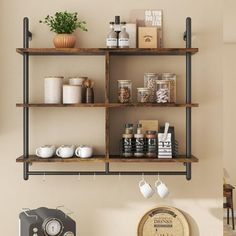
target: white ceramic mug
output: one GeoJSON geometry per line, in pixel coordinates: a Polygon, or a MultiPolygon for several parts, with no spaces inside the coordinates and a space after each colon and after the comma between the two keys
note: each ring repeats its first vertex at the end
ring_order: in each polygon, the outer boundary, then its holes
{"type": "Polygon", "coordinates": [[[55,153],[55,146],[51,145],[45,145],[43,146],[42,146],[36,149],[36,155],[39,157],[44,158],[48,158],[52,157],[55,153]]]}
{"type": "Polygon", "coordinates": [[[73,145],[69,146],[71,145],[64,145],[60,146],[56,151],[56,155],[59,157],[64,158],[70,158],[74,156],[75,148],[75,146],[73,145]]]}
{"type": "Polygon", "coordinates": [[[80,146],[76,149],[75,153],[77,157],[83,158],[87,158],[92,157],[93,153],[93,148],[89,146],[80,146]]]}
{"type": "Polygon", "coordinates": [[[167,187],[162,181],[158,179],[155,183],[155,187],[158,194],[161,198],[164,198],[168,196],[169,195],[169,191],[167,187]]]}
{"type": "Polygon", "coordinates": [[[154,192],[154,191],[150,184],[148,184],[145,180],[141,180],[139,183],[139,187],[140,191],[145,198],[149,198],[153,196],[154,192]]]}
{"type": "Polygon", "coordinates": [[[63,104],[72,104],[81,103],[82,101],[82,86],[76,85],[63,85],[63,104]]]}

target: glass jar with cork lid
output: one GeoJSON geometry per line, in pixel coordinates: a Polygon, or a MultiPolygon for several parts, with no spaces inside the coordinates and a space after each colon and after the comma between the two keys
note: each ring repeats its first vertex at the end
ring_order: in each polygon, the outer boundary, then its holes
{"type": "Polygon", "coordinates": [[[149,90],[150,88],[150,92],[149,101],[152,102],[156,102],[156,81],[157,81],[159,77],[158,73],[155,73],[151,72],[153,73],[148,72],[150,73],[145,73],[144,76],[144,87],[148,88],[149,90]]]}
{"type": "Polygon", "coordinates": [[[118,102],[123,103],[128,103],[132,102],[132,81],[130,80],[118,80],[118,102]]]}

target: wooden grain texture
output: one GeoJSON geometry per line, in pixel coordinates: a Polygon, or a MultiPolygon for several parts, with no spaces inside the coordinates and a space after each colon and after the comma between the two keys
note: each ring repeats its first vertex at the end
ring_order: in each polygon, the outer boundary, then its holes
{"type": "Polygon", "coordinates": [[[23,163],[23,162],[32,163],[34,162],[39,163],[53,163],[57,162],[62,163],[68,163],[85,162],[100,162],[104,163],[105,161],[105,156],[96,156],[89,158],[79,158],[75,156],[76,157],[70,158],[61,158],[56,156],[51,158],[42,158],[38,157],[35,155],[30,155],[28,159],[27,159],[22,156],[16,159],[16,162],[23,163]]]}
{"type": "Polygon", "coordinates": [[[141,158],[133,157],[127,158],[116,155],[110,155],[109,162],[123,162],[128,163],[126,162],[133,163],[149,163],[147,162],[156,163],[154,162],[163,163],[187,163],[198,162],[198,159],[192,155],[191,158],[185,158],[187,157],[183,155],[175,158],[166,159],[152,158],[145,157],[141,158]]]}
{"type": "Polygon", "coordinates": [[[21,54],[27,53],[30,55],[84,55],[106,55],[109,51],[110,55],[186,55],[187,52],[193,54],[197,53],[198,52],[198,48],[163,48],[153,49],[149,48],[145,49],[136,48],[120,49],[95,48],[27,48],[29,49],[23,48],[17,48],[16,51],[21,54]]]}
{"type": "Polygon", "coordinates": [[[106,159],[109,159],[110,140],[110,115],[109,110],[110,92],[110,56],[109,52],[106,53],[105,62],[105,99],[106,104],[105,115],[105,153],[106,159]]]}
{"type": "Polygon", "coordinates": [[[114,163],[185,163],[189,163],[198,162],[197,158],[193,156],[191,158],[187,158],[184,156],[180,156],[176,158],[168,159],[148,158],[134,158],[136,157],[130,158],[126,158],[119,156],[115,155],[111,155],[108,157],[104,155],[96,156],[95,156],[91,158],[84,158],[84,159],[76,157],[70,158],[61,158],[57,157],[49,158],[46,159],[38,157],[35,155],[30,155],[28,159],[27,159],[22,156],[16,159],[16,162],[22,163],[25,162],[29,163],[38,162],[42,162],[46,163],[55,162],[71,163],[72,162],[93,162],[114,163]]]}
{"type": "Polygon", "coordinates": [[[84,103],[74,104],[55,104],[35,103],[28,103],[30,104],[17,103],[16,106],[19,107],[57,107],[61,108],[66,107],[102,107],[107,108],[105,107],[112,108],[116,108],[135,107],[155,107],[159,108],[172,107],[199,107],[199,104],[195,103],[190,104],[180,103],[168,103],[164,104],[150,103],[129,103],[125,104],[119,103],[94,103],[88,104],[84,103]]]}

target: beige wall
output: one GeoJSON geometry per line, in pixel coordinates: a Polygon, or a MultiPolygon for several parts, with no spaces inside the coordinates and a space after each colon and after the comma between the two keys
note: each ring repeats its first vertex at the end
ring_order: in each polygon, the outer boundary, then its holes
{"type": "MultiPolygon", "coordinates": [[[[225,0],[224,3],[224,38],[223,63],[223,130],[224,128],[223,137],[223,161],[224,163],[226,182],[236,186],[235,158],[235,151],[234,147],[235,135],[234,135],[236,130],[233,124],[236,118],[235,106],[236,104],[235,98],[236,74],[235,61],[236,63],[236,47],[235,29],[236,18],[234,13],[232,9],[236,10],[236,2],[232,0],[225,0]]],[[[236,201],[236,195],[233,200],[236,201]]]]}
{"type": "MultiPolygon", "coordinates": [[[[192,236],[222,236],[222,137],[221,120],[222,108],[221,57],[222,51],[221,0],[181,0],[177,1],[157,0],[138,1],[134,0],[106,1],[77,1],[73,0],[61,1],[47,1],[13,0],[0,2],[0,17],[1,27],[0,64],[1,78],[0,105],[1,109],[0,122],[0,137],[1,153],[0,160],[1,212],[0,231],[7,235],[17,235],[18,227],[18,214],[23,207],[35,208],[41,206],[53,207],[63,204],[75,212],[74,217],[77,222],[78,236],[135,236],[137,225],[142,215],[148,210],[160,204],[172,205],[181,209],[187,214],[191,226],[192,236]],[[15,48],[22,46],[22,17],[29,16],[33,35],[32,47],[50,47],[53,34],[43,25],[38,24],[38,20],[47,14],[63,9],[78,11],[88,23],[89,33],[79,33],[79,47],[103,47],[109,21],[118,13],[128,20],[130,9],[159,8],[164,9],[164,38],[166,47],[183,47],[182,35],[185,28],[185,18],[190,15],[193,19],[194,47],[200,47],[200,53],[193,57],[193,100],[200,103],[200,108],[193,111],[193,153],[200,159],[200,163],[193,166],[193,179],[188,183],[184,177],[162,177],[170,188],[171,194],[168,199],[162,200],[156,196],[149,200],[143,200],[137,187],[140,176],[118,178],[114,177],[83,177],[78,181],[76,177],[48,177],[44,183],[41,177],[32,177],[26,183],[22,178],[22,166],[15,163],[15,158],[22,154],[22,110],[15,108],[15,103],[22,100],[22,56],[15,54],[15,48]]],[[[97,153],[104,152],[104,111],[100,109],[33,109],[31,113],[31,152],[39,145],[47,143],[87,143],[95,146],[97,153]]],[[[64,76],[87,75],[95,79],[97,99],[102,99],[104,80],[104,57],[85,57],[49,58],[41,57],[31,59],[31,101],[41,101],[43,92],[43,76],[59,74],[64,76]]],[[[172,71],[178,73],[178,100],[184,100],[184,58],[176,57],[138,57],[123,58],[112,59],[112,84],[119,78],[134,79],[135,87],[142,84],[143,73],[147,71],[172,71]]],[[[163,123],[167,119],[176,127],[178,139],[181,145],[181,150],[184,150],[184,110],[180,109],[144,110],[134,110],[116,111],[112,112],[114,136],[117,137],[125,121],[135,122],[140,118],[157,118],[163,123]],[[114,121],[117,121],[120,129],[114,127],[114,121]]],[[[183,166],[167,165],[134,165],[130,166],[116,165],[115,169],[181,169],[183,166]]],[[[35,164],[32,169],[80,169],[79,165],[64,165],[55,164],[48,166],[35,164]]],[[[84,165],[80,168],[88,169],[103,168],[99,165],[84,165]]],[[[153,184],[156,177],[146,177],[153,184]]],[[[113,147],[117,140],[113,139],[113,147]]]]}

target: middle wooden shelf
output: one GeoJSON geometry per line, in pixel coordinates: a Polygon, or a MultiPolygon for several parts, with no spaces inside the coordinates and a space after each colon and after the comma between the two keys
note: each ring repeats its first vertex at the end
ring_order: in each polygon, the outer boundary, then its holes
{"type": "Polygon", "coordinates": [[[17,103],[16,106],[19,107],[99,107],[110,108],[129,107],[199,107],[199,104],[197,103],[193,103],[189,104],[185,103],[166,103],[162,104],[154,103],[88,103],[68,104],[55,104],[35,103],[26,103],[28,104],[21,103],[17,103]]]}

